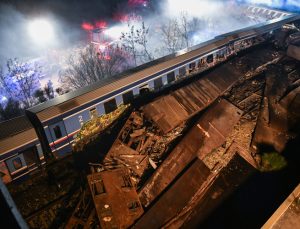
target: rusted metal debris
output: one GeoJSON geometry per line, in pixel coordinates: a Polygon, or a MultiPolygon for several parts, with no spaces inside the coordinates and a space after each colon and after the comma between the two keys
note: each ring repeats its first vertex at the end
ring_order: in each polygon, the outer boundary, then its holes
{"type": "Polygon", "coordinates": [[[168,133],[163,135],[156,126],[145,118],[142,112],[134,111],[130,116],[122,129],[113,145],[103,161],[103,167],[106,169],[112,169],[122,167],[126,167],[130,170],[131,176],[135,181],[135,185],[139,182],[144,173],[150,167],[156,168],[160,162],[161,158],[168,149],[170,143],[179,136],[180,136],[183,129],[183,126],[176,128],[168,133]]]}
{"type": "Polygon", "coordinates": [[[141,189],[139,195],[143,206],[149,206],[160,193],[168,187],[168,186],[185,167],[197,156],[202,159],[214,149],[222,145],[226,138],[240,118],[242,113],[239,109],[227,101],[222,99],[213,104],[200,118],[194,126],[185,136],[169,155],[141,189]]]}
{"type": "Polygon", "coordinates": [[[251,158],[248,150],[240,147],[237,143],[233,142],[226,151],[228,159],[226,162],[219,163],[203,184],[191,198],[189,202],[188,201],[183,209],[164,225],[165,228],[193,228],[206,218],[207,215],[234,190],[248,177],[255,171],[256,165],[252,158],[251,158]]]}
{"type": "Polygon", "coordinates": [[[294,136],[290,129],[293,129],[293,120],[297,120],[296,116],[300,108],[299,103],[297,106],[297,98],[299,98],[300,88],[298,84],[299,77],[290,82],[287,72],[279,65],[270,67],[266,75],[266,84],[263,101],[257,123],[252,143],[252,146],[255,151],[259,151],[260,147],[264,145],[272,146],[277,152],[282,152],[288,141],[294,136]]]}
{"type": "Polygon", "coordinates": [[[190,84],[175,91],[146,105],[142,109],[148,119],[153,120],[164,133],[168,132],[181,124],[192,116],[198,113],[207,107],[221,95],[236,82],[241,74],[239,70],[227,65],[222,65],[218,70],[211,73],[190,84]]]}
{"type": "Polygon", "coordinates": [[[97,215],[102,229],[109,228],[127,228],[133,224],[135,220],[139,218],[143,213],[143,209],[140,202],[136,191],[131,179],[129,175],[129,171],[125,168],[115,169],[111,171],[104,171],[97,173],[93,173],[87,176],[88,181],[90,189],[95,206],[97,215]]]}
{"type": "Polygon", "coordinates": [[[135,225],[136,228],[160,228],[169,220],[175,215],[178,214],[190,199],[204,183],[209,175],[210,175],[210,171],[200,159],[196,158],[195,159],[184,173],[171,187],[145,214],[135,225]]]}
{"type": "MultiPolygon", "coordinates": [[[[250,174],[255,170],[252,166],[253,160],[249,157],[249,153],[242,149],[234,142],[227,150],[226,153],[230,159],[224,164],[218,164],[217,172],[209,170],[204,163],[196,156],[193,161],[185,165],[185,169],[174,181],[162,195],[137,222],[135,225],[136,228],[181,228],[183,224],[190,223],[189,221],[193,221],[206,218],[204,217],[227,195],[237,187],[250,174]],[[248,163],[250,158],[251,164],[248,163]]],[[[185,228],[193,228],[198,224],[191,224],[185,228]]]]}

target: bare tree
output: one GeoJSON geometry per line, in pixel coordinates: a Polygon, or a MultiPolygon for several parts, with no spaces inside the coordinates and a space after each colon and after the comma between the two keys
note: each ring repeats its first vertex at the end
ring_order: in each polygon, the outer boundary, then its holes
{"type": "Polygon", "coordinates": [[[132,57],[134,62],[134,66],[137,66],[137,61],[138,53],[136,45],[138,39],[134,25],[129,25],[128,23],[129,31],[127,32],[122,32],[121,35],[120,39],[122,43],[122,44],[125,49],[132,57]]]}
{"type": "Polygon", "coordinates": [[[181,12],[179,19],[180,23],[179,30],[182,37],[182,40],[185,45],[186,48],[190,47],[189,28],[189,18],[187,12],[181,12]]]}
{"type": "Polygon", "coordinates": [[[148,45],[149,37],[149,28],[145,26],[144,22],[142,22],[141,27],[136,29],[134,25],[132,25],[128,24],[129,30],[128,32],[122,32],[120,39],[124,48],[132,57],[134,62],[134,66],[135,66],[139,65],[138,61],[139,59],[141,63],[149,62],[147,61],[152,61],[154,58],[152,54],[150,53],[148,45]]]}
{"type": "Polygon", "coordinates": [[[175,19],[169,19],[166,24],[165,24],[160,28],[163,39],[163,49],[166,49],[168,53],[174,53],[181,48],[181,36],[179,26],[177,19],[173,18],[175,19]]]}
{"type": "Polygon", "coordinates": [[[144,22],[142,22],[142,24],[141,28],[137,30],[137,43],[142,46],[142,50],[140,55],[143,60],[140,61],[145,62],[152,61],[154,59],[152,55],[149,50],[148,45],[149,32],[149,28],[150,27],[146,28],[144,22]]]}
{"type": "Polygon", "coordinates": [[[67,68],[60,73],[60,81],[66,86],[71,89],[77,89],[85,86],[90,85],[102,79],[111,77],[116,74],[122,71],[128,67],[126,59],[122,52],[121,48],[115,47],[107,47],[106,50],[102,51],[97,50],[94,45],[89,45],[77,53],[70,56],[68,62],[67,68]]]}
{"type": "Polygon", "coordinates": [[[181,12],[180,16],[176,18],[172,18],[167,20],[165,24],[161,26],[161,32],[163,40],[163,49],[168,51],[166,52],[171,53],[173,53],[183,48],[187,48],[192,46],[193,44],[193,39],[192,35],[197,32],[200,28],[201,23],[199,19],[197,18],[190,18],[188,14],[185,12],[181,12]]]}

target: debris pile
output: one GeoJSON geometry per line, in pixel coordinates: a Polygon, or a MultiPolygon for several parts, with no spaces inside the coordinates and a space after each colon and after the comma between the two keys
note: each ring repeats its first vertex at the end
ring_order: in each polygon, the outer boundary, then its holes
{"type": "Polygon", "coordinates": [[[266,76],[266,87],[265,87],[263,100],[254,135],[252,146],[255,151],[259,152],[261,148],[268,145],[273,147],[278,152],[282,152],[285,148],[288,141],[296,137],[297,133],[299,130],[299,111],[300,78],[299,69],[295,69],[290,65],[288,64],[289,60],[286,60],[275,66],[276,65],[269,66],[266,76]]]}
{"type": "Polygon", "coordinates": [[[183,125],[176,128],[166,134],[162,134],[161,130],[152,122],[145,118],[142,112],[134,111],[132,113],[119,134],[117,139],[103,161],[103,169],[113,169],[121,167],[129,167],[132,177],[137,185],[145,173],[145,171],[151,167],[154,169],[161,163],[161,159],[169,149],[170,143],[180,136],[184,128],[183,125]]]}
{"type": "Polygon", "coordinates": [[[77,133],[76,137],[72,146],[74,151],[78,152],[82,150],[84,146],[88,144],[97,138],[98,134],[100,133],[113,123],[116,120],[129,108],[129,105],[119,105],[117,109],[112,112],[111,113],[102,115],[99,117],[92,118],[91,120],[84,123],[82,127],[78,133],[77,133]]]}

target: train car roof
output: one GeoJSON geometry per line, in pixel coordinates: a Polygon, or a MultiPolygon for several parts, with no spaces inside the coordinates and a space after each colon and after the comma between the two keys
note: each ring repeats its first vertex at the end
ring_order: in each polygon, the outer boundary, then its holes
{"type": "MultiPolygon", "coordinates": [[[[6,121],[0,123],[0,155],[16,150],[30,143],[38,140],[38,138],[34,129],[29,121],[26,116],[19,116],[21,117],[14,118],[10,120],[6,121]]],[[[4,159],[0,157],[0,160],[4,159]]]]}
{"type": "Polygon", "coordinates": [[[170,55],[158,59],[129,70],[123,73],[108,79],[102,80],[94,84],[63,95],[29,109],[28,112],[36,114],[41,122],[45,122],[53,118],[84,105],[92,106],[92,102],[96,100],[100,97],[108,94],[115,90],[121,89],[130,84],[141,80],[148,76],[158,73],[163,69],[167,69],[177,65],[184,61],[203,54],[203,55],[225,44],[230,41],[233,41],[239,38],[254,35],[257,33],[262,33],[267,29],[272,28],[276,29],[287,23],[300,19],[299,15],[292,14],[279,19],[275,19],[262,23],[222,35],[218,36],[214,39],[205,42],[187,49],[182,50],[170,55]]]}
{"type": "Polygon", "coordinates": [[[21,151],[26,149],[26,145],[36,142],[37,143],[38,142],[38,138],[36,134],[35,129],[31,128],[29,129],[28,129],[18,133],[6,138],[0,140],[0,146],[1,144],[0,150],[0,160],[5,159],[1,157],[1,155],[8,153],[13,152],[17,153],[21,151]]]}
{"type": "Polygon", "coordinates": [[[5,138],[10,137],[14,135],[29,129],[34,127],[32,125],[26,116],[20,116],[6,121],[0,122],[0,140],[5,138]]]}

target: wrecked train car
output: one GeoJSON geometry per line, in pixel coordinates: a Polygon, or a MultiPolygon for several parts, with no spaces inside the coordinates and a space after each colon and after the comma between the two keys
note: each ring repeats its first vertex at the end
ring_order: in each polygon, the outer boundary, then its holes
{"type": "MultiPolygon", "coordinates": [[[[275,31],[283,26],[300,19],[298,15],[284,13],[266,9],[248,8],[247,9],[248,13],[254,12],[262,15],[272,13],[273,20],[247,28],[219,36],[214,39],[187,49],[151,62],[131,70],[113,78],[98,83],[92,86],[86,87],[74,92],[69,93],[29,109],[25,112],[33,127],[37,138],[37,157],[41,157],[49,158],[53,155],[58,158],[68,155],[71,151],[74,138],[79,131],[82,125],[93,117],[107,114],[116,109],[118,105],[130,103],[136,97],[143,93],[143,89],[147,88],[151,91],[158,91],[177,82],[181,81],[194,74],[202,72],[223,62],[232,56],[239,52],[261,43],[272,36],[272,32],[275,31]]],[[[15,146],[14,151],[22,151],[31,147],[21,143],[15,142],[15,146]]],[[[10,154],[6,151],[2,153],[2,162],[8,159],[10,154]]],[[[21,158],[18,166],[16,170],[25,167],[21,158]]]]}

